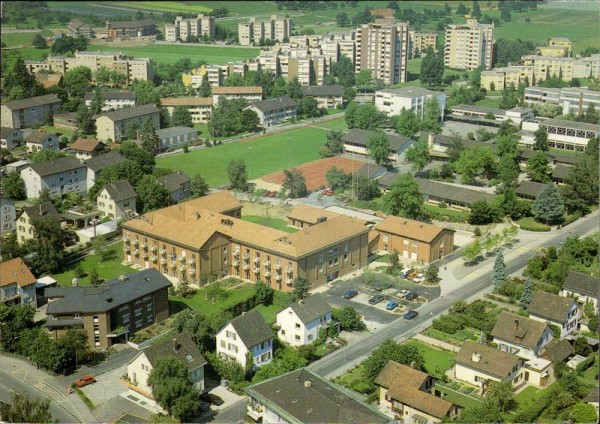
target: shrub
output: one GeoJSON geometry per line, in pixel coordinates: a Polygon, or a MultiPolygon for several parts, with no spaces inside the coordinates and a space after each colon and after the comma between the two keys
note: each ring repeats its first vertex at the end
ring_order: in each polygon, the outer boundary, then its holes
{"type": "Polygon", "coordinates": [[[477,237],[480,237],[482,234],[481,229],[478,227],[476,227],[474,231],[474,235],[477,237]]]}
{"type": "Polygon", "coordinates": [[[527,217],[519,220],[518,222],[521,229],[529,231],[542,232],[546,232],[551,230],[551,227],[545,224],[537,222],[531,217],[527,217]]]}
{"type": "Polygon", "coordinates": [[[448,208],[448,205],[444,202],[440,202],[438,205],[438,207],[443,209],[448,208]]]}
{"type": "Polygon", "coordinates": [[[434,320],[432,324],[432,327],[437,330],[442,331],[449,334],[454,334],[463,328],[463,320],[459,317],[455,315],[444,315],[439,318],[434,320]]]}

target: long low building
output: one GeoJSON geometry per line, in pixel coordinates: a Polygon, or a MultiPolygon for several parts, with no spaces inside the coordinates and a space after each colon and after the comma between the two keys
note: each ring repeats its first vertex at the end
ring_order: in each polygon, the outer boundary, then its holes
{"type": "Polygon", "coordinates": [[[551,88],[532,86],[525,88],[524,95],[524,102],[531,106],[538,104],[552,104],[560,108],[562,114],[572,114],[576,116],[583,114],[587,111],[589,107],[593,105],[596,110],[600,110],[600,92],[582,88],[575,87],[563,88],[551,88]]]}
{"type": "Polygon", "coordinates": [[[600,136],[600,124],[593,124],[582,122],[559,119],[546,119],[537,117],[523,123],[520,143],[528,147],[533,145],[535,141],[534,133],[540,128],[547,133],[547,139],[549,147],[566,150],[583,151],[587,150],[588,141],[592,138],[600,136]]]}
{"type": "Polygon", "coordinates": [[[478,200],[483,200],[489,202],[495,199],[496,195],[472,189],[462,186],[462,187],[438,181],[423,179],[416,180],[423,195],[426,201],[436,204],[445,203],[447,206],[462,209],[469,209],[473,203],[478,200]]]}
{"type": "MultiPolygon", "coordinates": [[[[368,156],[368,137],[376,132],[354,128],[343,136],[344,152],[364,156],[368,156]]],[[[416,142],[413,140],[402,136],[385,133],[389,143],[389,160],[396,163],[401,161],[407,149],[416,142]]]]}
{"type": "Polygon", "coordinates": [[[529,108],[515,107],[508,110],[472,105],[467,105],[461,104],[452,107],[447,119],[463,122],[493,126],[500,126],[502,122],[510,120],[516,125],[520,126],[522,122],[534,117],[533,110],[529,108]]]}

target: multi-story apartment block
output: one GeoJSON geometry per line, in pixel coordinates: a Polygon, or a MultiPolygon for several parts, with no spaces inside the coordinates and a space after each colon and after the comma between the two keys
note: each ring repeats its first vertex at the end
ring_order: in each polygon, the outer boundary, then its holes
{"type": "Polygon", "coordinates": [[[600,124],[592,124],[574,121],[558,119],[545,119],[538,117],[527,121],[523,122],[521,134],[521,143],[525,145],[533,145],[534,141],[534,134],[540,127],[547,133],[549,146],[554,148],[568,150],[583,151],[587,150],[587,146],[590,139],[600,135],[600,124]]]}
{"type": "Polygon", "coordinates": [[[457,69],[472,70],[481,67],[491,70],[492,64],[494,37],[494,24],[479,24],[476,19],[467,19],[467,24],[450,25],[447,27],[445,35],[444,62],[445,66],[450,68],[457,69]]]}
{"type": "Polygon", "coordinates": [[[96,121],[97,139],[104,141],[110,140],[116,142],[123,140],[129,126],[136,124],[141,129],[146,121],[150,121],[156,130],[160,128],[160,123],[159,116],[161,111],[152,104],[145,105],[109,112],[104,115],[97,118],[96,121]]]}
{"type": "Polygon", "coordinates": [[[151,36],[156,34],[156,22],[152,19],[143,19],[136,21],[121,21],[111,22],[107,19],[106,26],[107,34],[109,38],[127,37],[132,38],[139,38],[147,36],[151,36]]]}
{"type": "Polygon", "coordinates": [[[112,220],[117,220],[122,218],[129,217],[136,212],[136,203],[137,195],[130,183],[126,180],[116,182],[106,185],[98,195],[96,201],[98,210],[102,217],[106,217],[112,220]]]}
{"type": "Polygon", "coordinates": [[[6,102],[1,105],[1,126],[9,128],[18,129],[31,127],[36,124],[40,124],[52,118],[52,116],[60,111],[61,101],[59,97],[54,94],[39,96],[25,99],[6,102]]]}
{"type": "Polygon", "coordinates": [[[113,150],[91,158],[86,161],[87,169],[87,187],[91,188],[104,170],[111,167],[119,164],[125,162],[126,159],[116,151],[113,150]]]}
{"type": "Polygon", "coordinates": [[[343,102],[344,87],[340,85],[320,85],[314,86],[305,86],[301,87],[301,93],[307,97],[311,97],[317,99],[318,107],[324,109],[331,108],[335,108],[341,105],[343,102]]]}
{"type": "Polygon", "coordinates": [[[316,85],[323,85],[325,77],[330,71],[331,65],[331,60],[328,56],[322,55],[312,56],[312,61],[313,71],[311,75],[314,75],[314,80],[311,82],[316,85]]]}
{"type": "Polygon", "coordinates": [[[553,47],[562,47],[566,49],[567,51],[567,56],[571,56],[572,47],[572,43],[569,38],[559,37],[553,37],[548,40],[548,46],[553,47]]]}
{"type": "Polygon", "coordinates": [[[366,24],[357,29],[356,36],[356,71],[370,70],[373,78],[382,80],[384,84],[390,85],[407,81],[407,65],[409,45],[408,23],[399,23],[391,19],[379,19],[372,23],[366,24]]]}
{"type": "MultiPolygon", "coordinates": [[[[105,112],[113,110],[121,109],[125,107],[134,107],[136,104],[136,93],[129,91],[109,91],[107,92],[101,92],[100,96],[103,101],[102,111],[105,112]]],[[[91,92],[86,92],[84,95],[85,106],[90,107],[95,96],[95,93],[91,92]]]]}
{"type": "Polygon", "coordinates": [[[0,263],[0,304],[13,305],[24,305],[31,304],[36,307],[36,296],[35,285],[37,280],[31,272],[23,260],[19,257],[0,263]]]}
{"type": "Polygon", "coordinates": [[[35,153],[42,150],[52,150],[56,151],[60,150],[58,136],[52,133],[48,133],[44,131],[34,131],[25,138],[26,149],[28,153],[35,153]]]}
{"type": "Polygon", "coordinates": [[[184,202],[177,205],[144,214],[142,219],[131,220],[123,224],[124,260],[137,266],[156,269],[174,278],[197,282],[203,273],[213,273],[221,277],[231,275],[251,281],[262,281],[279,290],[292,291],[296,277],[303,277],[309,280],[313,286],[318,286],[363,267],[367,262],[368,230],[363,221],[341,215],[292,234],[239,219],[241,206],[227,191],[184,202]]]}
{"type": "Polygon", "coordinates": [[[538,46],[536,49],[536,53],[542,56],[563,57],[569,57],[569,48],[562,46],[538,46]]]}
{"type": "Polygon", "coordinates": [[[58,287],[45,289],[44,294],[49,300],[47,311],[48,318],[45,327],[54,339],[62,338],[70,328],[81,328],[87,333],[89,345],[96,349],[105,349],[117,342],[126,340],[126,337],[146,327],[163,321],[169,317],[168,292],[171,282],[157,271],[153,269],[148,269],[133,274],[125,275],[95,287],[58,287]]]}
{"type": "Polygon", "coordinates": [[[33,239],[35,234],[34,223],[40,219],[51,220],[58,229],[61,225],[62,217],[50,201],[47,201],[38,205],[24,208],[17,220],[17,239],[20,244],[24,243],[28,240],[33,239]]]}
{"type": "Polygon", "coordinates": [[[512,66],[495,68],[491,70],[481,71],[481,78],[480,87],[493,91],[498,91],[506,89],[513,85],[517,89],[520,83],[524,83],[528,85],[532,84],[534,80],[534,73],[533,66],[517,65],[510,65],[512,66]]]}
{"type": "Polygon", "coordinates": [[[87,38],[87,39],[94,38],[95,35],[92,26],[77,19],[72,19],[67,26],[67,30],[71,36],[76,37],[81,36],[87,38]]]}
{"type": "Polygon", "coordinates": [[[2,196],[0,196],[0,218],[1,216],[0,236],[4,236],[6,234],[12,233],[16,231],[16,215],[15,200],[2,196]]]}
{"type": "Polygon", "coordinates": [[[438,34],[435,32],[428,33],[424,33],[413,31],[409,31],[409,48],[408,57],[411,59],[423,55],[426,49],[430,47],[437,53],[437,38],[438,34]]]}
{"type": "Polygon", "coordinates": [[[390,116],[399,115],[403,109],[412,109],[416,116],[423,117],[426,102],[434,97],[438,104],[440,110],[438,119],[443,122],[446,100],[446,96],[444,92],[437,92],[428,90],[418,87],[403,87],[403,88],[379,90],[375,92],[375,105],[379,111],[384,113],[390,116]]]}
{"type": "Polygon", "coordinates": [[[534,71],[535,84],[552,77],[558,77],[565,81],[570,81],[574,78],[596,78],[600,77],[600,54],[595,54],[588,57],[576,59],[569,57],[561,57],[528,55],[522,56],[522,60],[523,65],[532,66],[534,71]]]}
{"type": "Polygon", "coordinates": [[[253,44],[258,45],[267,40],[282,42],[288,39],[292,34],[292,22],[289,18],[275,15],[272,15],[269,20],[260,20],[256,18],[252,18],[247,22],[238,24],[239,41],[241,45],[249,45],[253,44]]]}
{"type": "Polygon", "coordinates": [[[50,70],[62,75],[74,68],[83,66],[91,69],[93,76],[101,67],[118,72],[126,76],[126,84],[132,84],[135,80],[142,81],[152,80],[153,76],[153,63],[151,58],[140,58],[130,59],[119,52],[106,52],[84,51],[75,53],[74,57],[56,56],[49,56],[46,61],[25,61],[27,67],[30,73],[36,73],[42,70],[50,70]]]}
{"type": "Polygon", "coordinates": [[[71,192],[83,194],[87,194],[87,168],[86,164],[72,156],[59,159],[32,164],[20,172],[21,176],[24,180],[27,192],[27,197],[31,199],[39,197],[42,190],[46,188],[50,190],[50,194],[54,196],[61,196],[71,192]]]}
{"type": "Polygon", "coordinates": [[[173,97],[171,98],[161,98],[161,106],[167,109],[166,110],[171,118],[176,107],[185,107],[191,115],[193,123],[206,123],[210,117],[213,105],[213,97],[173,97]]]}
{"type": "Polygon", "coordinates": [[[23,132],[17,129],[6,127],[1,127],[0,132],[1,130],[0,147],[3,149],[11,149],[20,145],[23,143],[23,132]]]}
{"type": "Polygon", "coordinates": [[[179,40],[183,41],[187,41],[189,37],[195,37],[199,38],[206,37],[214,37],[215,33],[215,17],[208,15],[198,14],[197,17],[191,18],[183,18],[181,15],[176,17],[173,25],[165,24],[165,40],[167,41],[174,42],[179,40]]]}
{"type": "Polygon", "coordinates": [[[561,114],[571,114],[578,116],[586,112],[592,104],[596,110],[600,110],[600,92],[587,89],[574,87],[564,88],[548,88],[535,86],[525,88],[524,95],[524,102],[529,105],[533,105],[543,103],[547,103],[554,104],[562,108],[561,114]]]}
{"type": "Polygon", "coordinates": [[[246,107],[248,109],[255,111],[258,115],[260,124],[263,128],[270,127],[297,117],[297,103],[288,96],[282,96],[280,97],[258,101],[246,107]]]}
{"type": "Polygon", "coordinates": [[[258,58],[259,63],[261,68],[264,72],[269,71],[273,73],[275,77],[281,76],[280,62],[280,58],[277,52],[269,51],[265,51],[260,54],[258,58]]]}
{"type": "Polygon", "coordinates": [[[217,105],[220,99],[224,98],[229,100],[234,99],[245,99],[249,103],[253,103],[262,100],[263,96],[263,90],[261,86],[237,86],[235,87],[216,87],[212,89],[212,101],[214,105],[217,105]]]}

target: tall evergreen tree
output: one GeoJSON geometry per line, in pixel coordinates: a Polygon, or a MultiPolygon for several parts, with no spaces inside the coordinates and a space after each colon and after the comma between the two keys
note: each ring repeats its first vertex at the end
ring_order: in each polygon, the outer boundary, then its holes
{"type": "Polygon", "coordinates": [[[548,157],[544,151],[538,151],[535,156],[528,160],[527,165],[527,171],[532,181],[542,183],[548,183],[550,180],[551,166],[550,168],[548,157]]]}
{"type": "Polygon", "coordinates": [[[563,199],[558,190],[557,186],[553,183],[548,183],[540,192],[537,197],[532,206],[532,211],[536,219],[541,222],[548,224],[561,224],[564,220],[565,208],[563,199]]]}
{"type": "Polygon", "coordinates": [[[205,75],[202,80],[202,82],[198,90],[198,95],[201,97],[208,97],[212,95],[212,89],[207,76],[205,75]]]}
{"type": "Polygon", "coordinates": [[[21,57],[17,57],[5,78],[3,89],[3,92],[7,94],[5,100],[17,100],[42,95],[44,92],[44,88],[39,84],[35,78],[35,76],[28,71],[24,61],[21,57]]]}
{"type": "Polygon", "coordinates": [[[85,103],[81,103],[77,111],[76,118],[77,125],[77,129],[83,134],[91,134],[95,133],[95,124],[92,118],[93,112],[86,107],[85,103]]]}
{"type": "Polygon", "coordinates": [[[496,255],[493,270],[493,281],[494,289],[498,290],[501,285],[505,282],[507,278],[506,267],[504,259],[503,250],[499,249],[496,255]]]}
{"type": "Polygon", "coordinates": [[[540,128],[534,132],[535,142],[533,148],[535,150],[548,151],[549,147],[548,148],[547,134],[540,126],[540,128]]]}
{"type": "Polygon", "coordinates": [[[531,277],[528,277],[525,283],[524,288],[522,294],[520,298],[520,303],[521,309],[526,310],[527,310],[533,299],[533,285],[531,277]]]}
{"type": "Polygon", "coordinates": [[[444,70],[444,65],[443,56],[435,53],[432,47],[428,47],[424,52],[426,55],[421,62],[420,77],[421,82],[426,85],[440,85],[442,82],[444,70]]]}
{"type": "Polygon", "coordinates": [[[157,134],[153,124],[151,120],[146,120],[144,123],[140,134],[142,147],[149,152],[155,154],[159,151],[160,145],[160,141],[157,134]]]}
{"type": "Polygon", "coordinates": [[[192,127],[193,125],[192,118],[191,114],[187,108],[183,106],[178,106],[174,108],[173,113],[171,119],[171,126],[179,126],[192,127]]]}

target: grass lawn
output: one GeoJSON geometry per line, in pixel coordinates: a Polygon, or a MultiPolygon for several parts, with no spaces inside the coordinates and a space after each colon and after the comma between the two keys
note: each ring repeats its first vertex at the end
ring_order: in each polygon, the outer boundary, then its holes
{"type": "MultiPolygon", "coordinates": [[[[4,33],[2,36],[2,42],[6,43],[7,47],[17,47],[23,45],[31,45],[32,41],[36,34],[32,32],[19,32],[15,33],[4,33]]],[[[51,36],[53,33],[49,30],[40,30],[41,34],[45,37],[51,36]]]]}
{"type": "Polygon", "coordinates": [[[222,311],[230,307],[251,297],[254,293],[254,286],[251,284],[246,284],[238,288],[226,291],[228,294],[226,299],[223,299],[216,303],[206,300],[206,294],[204,289],[197,290],[194,296],[188,299],[175,296],[169,296],[169,300],[173,302],[182,303],[192,309],[208,315],[222,311]]]}
{"type": "MultiPolygon", "coordinates": [[[[134,269],[121,264],[122,260],[122,243],[121,241],[109,247],[112,254],[111,259],[105,262],[100,262],[99,254],[89,255],[85,257],[80,261],[82,268],[87,275],[79,280],[79,285],[82,286],[90,285],[90,281],[89,274],[92,269],[96,269],[101,279],[106,280],[116,278],[120,275],[135,272],[134,269]]],[[[70,286],[74,277],[74,271],[75,263],[70,265],[68,270],[58,274],[53,274],[52,277],[55,278],[60,286],[70,286]]]]}
{"type": "Polygon", "coordinates": [[[416,346],[423,354],[425,361],[425,368],[427,373],[438,378],[442,378],[445,371],[451,368],[455,355],[454,353],[432,347],[424,343],[415,340],[411,340],[406,343],[408,345],[416,346]]]}
{"type": "Polygon", "coordinates": [[[517,403],[522,407],[528,404],[534,400],[536,395],[536,394],[541,390],[537,388],[532,386],[529,386],[523,390],[518,394],[514,398],[517,403]]]}
{"type": "Polygon", "coordinates": [[[120,50],[125,54],[137,57],[151,57],[155,63],[173,63],[181,59],[186,58],[202,59],[211,64],[224,64],[230,61],[238,61],[257,57],[259,53],[259,49],[245,48],[225,48],[220,46],[206,45],[196,45],[192,46],[184,45],[164,45],[157,44],[140,47],[113,47],[102,45],[89,45],[87,50],[110,51],[120,50]]]}
{"type": "Polygon", "coordinates": [[[500,98],[496,99],[496,98],[485,98],[481,100],[476,102],[475,104],[479,106],[495,108],[498,108],[498,106],[501,100],[500,98]]]}
{"type": "Polygon", "coordinates": [[[17,57],[21,57],[25,60],[42,60],[43,56],[50,53],[50,48],[44,49],[39,49],[32,47],[26,47],[17,49],[9,50],[3,53],[3,59],[6,61],[7,69],[11,69],[12,64],[17,57]]]}
{"type": "Polygon", "coordinates": [[[520,227],[525,230],[530,231],[546,232],[551,230],[551,227],[545,224],[537,222],[533,217],[526,217],[517,221],[520,227]]]}
{"type": "Polygon", "coordinates": [[[190,175],[201,173],[211,187],[221,186],[227,183],[227,167],[230,161],[236,159],[242,159],[247,163],[249,179],[254,179],[287,168],[289,151],[288,138],[291,142],[291,166],[297,166],[304,163],[320,159],[319,150],[324,144],[326,140],[326,131],[320,128],[307,127],[266,136],[251,142],[243,142],[237,141],[210,148],[201,149],[191,152],[158,159],[157,165],[175,170],[178,169],[190,175]]]}
{"type": "Polygon", "coordinates": [[[356,383],[364,380],[363,372],[364,368],[362,364],[357,367],[344,374],[335,380],[336,383],[345,387],[352,387],[356,383]]]}
{"type": "Polygon", "coordinates": [[[445,393],[444,400],[446,400],[462,407],[465,408],[472,406],[476,406],[481,404],[481,401],[465,395],[456,392],[439,385],[435,385],[435,389],[445,393]]]}
{"type": "Polygon", "coordinates": [[[66,136],[70,138],[70,137],[74,132],[75,131],[69,129],[63,128],[58,128],[54,126],[44,126],[40,128],[40,129],[44,131],[56,134],[57,133],[61,134],[61,136],[66,136]]]}
{"type": "Polygon", "coordinates": [[[289,305],[288,297],[286,293],[275,291],[274,296],[273,302],[270,306],[259,305],[252,309],[260,312],[267,323],[271,324],[276,321],[276,315],[284,309],[289,305]]]}
{"type": "Polygon", "coordinates": [[[469,215],[468,211],[457,210],[449,208],[441,208],[435,205],[424,203],[423,208],[431,214],[433,219],[438,219],[446,221],[457,222],[464,222],[468,220],[469,215]]]}
{"type": "Polygon", "coordinates": [[[241,218],[244,220],[280,230],[291,233],[297,232],[298,229],[291,227],[287,226],[287,221],[275,218],[266,217],[262,216],[250,215],[246,215],[241,218]]]}
{"type": "Polygon", "coordinates": [[[335,130],[348,131],[348,128],[345,119],[341,118],[341,119],[332,120],[332,121],[323,122],[317,125],[318,128],[320,128],[328,130],[335,130]]]}

